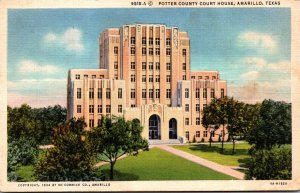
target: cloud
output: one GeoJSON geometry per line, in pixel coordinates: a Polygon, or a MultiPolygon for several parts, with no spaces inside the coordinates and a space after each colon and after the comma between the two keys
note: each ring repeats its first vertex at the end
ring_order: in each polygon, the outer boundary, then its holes
{"type": "Polygon", "coordinates": [[[56,34],[51,32],[45,35],[43,39],[45,44],[49,46],[60,47],[64,48],[66,51],[79,53],[83,51],[84,49],[83,42],[82,44],[81,32],[79,29],[73,28],[68,28],[64,33],[60,34],[56,34]]]}
{"type": "Polygon", "coordinates": [[[24,61],[20,61],[19,66],[19,72],[23,74],[28,73],[44,73],[51,74],[56,73],[60,71],[60,68],[54,65],[46,64],[40,64],[34,61],[30,60],[22,60],[24,61]]]}
{"type": "Polygon", "coordinates": [[[232,96],[238,100],[244,101],[244,102],[253,104],[257,102],[261,102],[265,99],[271,99],[281,101],[291,102],[291,92],[290,94],[291,86],[291,81],[288,79],[284,79],[280,80],[271,82],[259,82],[251,81],[244,85],[236,86],[238,85],[228,85],[228,96],[232,96]]]}
{"type": "Polygon", "coordinates": [[[265,59],[256,57],[247,57],[242,59],[242,63],[247,64],[245,65],[253,66],[257,68],[261,68],[266,66],[267,65],[267,61],[266,63],[265,59]]]}
{"type": "Polygon", "coordinates": [[[66,98],[67,90],[66,92],[67,79],[52,79],[46,78],[44,79],[24,79],[17,81],[8,81],[7,85],[8,87],[8,105],[13,106],[19,106],[22,104],[26,103],[33,107],[46,107],[44,106],[59,104],[66,107],[66,98]]]}
{"type": "Polygon", "coordinates": [[[243,74],[240,75],[241,77],[247,80],[253,80],[257,79],[260,75],[260,73],[256,71],[250,71],[248,72],[247,72],[243,74]]]}
{"type": "Polygon", "coordinates": [[[274,71],[283,72],[288,73],[286,72],[291,72],[291,63],[288,61],[280,61],[280,62],[268,64],[268,68],[274,71]]]}
{"type": "Polygon", "coordinates": [[[274,52],[277,50],[278,44],[276,40],[276,38],[271,35],[263,33],[252,31],[248,31],[244,32],[238,36],[238,41],[240,44],[254,48],[266,50],[270,52],[274,52]]]}

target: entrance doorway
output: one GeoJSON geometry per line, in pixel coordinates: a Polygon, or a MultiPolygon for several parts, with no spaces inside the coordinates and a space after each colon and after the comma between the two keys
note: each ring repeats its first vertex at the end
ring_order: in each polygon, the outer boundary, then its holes
{"type": "Polygon", "coordinates": [[[155,115],[151,115],[149,119],[149,139],[161,139],[160,132],[160,118],[159,116],[154,114],[155,115]]]}
{"type": "Polygon", "coordinates": [[[171,118],[173,119],[170,119],[169,124],[169,139],[177,139],[177,122],[175,118],[171,118]]]}

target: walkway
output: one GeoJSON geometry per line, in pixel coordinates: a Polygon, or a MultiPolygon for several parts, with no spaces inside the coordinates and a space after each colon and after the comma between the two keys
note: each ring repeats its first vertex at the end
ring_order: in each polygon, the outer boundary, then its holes
{"type": "Polygon", "coordinates": [[[209,168],[218,172],[235,177],[236,178],[242,180],[244,179],[244,173],[236,171],[237,170],[232,169],[229,167],[221,165],[216,163],[199,157],[171,147],[167,145],[158,145],[154,146],[157,147],[161,149],[183,158],[189,160],[193,162],[209,168]]]}

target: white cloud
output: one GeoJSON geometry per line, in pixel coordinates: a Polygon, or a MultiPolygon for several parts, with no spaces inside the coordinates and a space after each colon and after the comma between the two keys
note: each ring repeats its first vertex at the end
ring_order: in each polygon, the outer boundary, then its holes
{"type": "Polygon", "coordinates": [[[260,75],[260,73],[256,71],[250,71],[248,72],[247,72],[243,74],[240,75],[241,77],[247,80],[253,80],[257,79],[260,75]]]}
{"type": "Polygon", "coordinates": [[[84,49],[83,42],[82,44],[81,32],[79,29],[73,28],[69,28],[62,34],[56,34],[51,32],[45,35],[44,38],[44,43],[46,43],[46,45],[63,47],[65,50],[70,52],[73,51],[79,53],[83,51],[84,49]]]}
{"type": "Polygon", "coordinates": [[[23,74],[28,73],[43,73],[52,74],[58,72],[59,72],[60,68],[54,65],[46,64],[40,64],[34,61],[30,60],[22,60],[24,61],[20,61],[19,66],[19,72],[23,74]]]}
{"type": "Polygon", "coordinates": [[[239,43],[255,48],[266,50],[270,52],[274,52],[277,50],[278,44],[276,40],[276,38],[269,34],[262,33],[253,31],[247,31],[243,33],[238,36],[239,43]]]}
{"type": "Polygon", "coordinates": [[[290,72],[291,70],[291,63],[288,61],[280,61],[280,62],[268,64],[268,68],[274,71],[281,72],[290,72]]]}
{"type": "Polygon", "coordinates": [[[267,62],[266,63],[265,59],[256,57],[248,57],[243,59],[242,58],[242,62],[247,65],[251,66],[255,66],[257,68],[261,68],[266,66],[267,62]]]}

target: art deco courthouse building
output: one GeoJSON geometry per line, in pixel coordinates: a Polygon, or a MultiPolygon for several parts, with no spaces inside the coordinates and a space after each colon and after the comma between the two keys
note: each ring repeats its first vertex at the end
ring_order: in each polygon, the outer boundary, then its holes
{"type": "Polygon", "coordinates": [[[124,116],[126,120],[138,119],[144,128],[142,134],[144,138],[161,140],[178,139],[183,141],[196,139],[197,141],[208,140],[209,134],[201,125],[201,111],[213,98],[226,96],[227,88],[226,81],[220,80],[218,71],[191,71],[190,50],[190,41],[187,32],[180,31],[177,27],[169,27],[158,24],[137,24],[133,25],[125,25],[120,28],[109,28],[102,32],[99,39],[100,55],[100,69],[73,69],[68,72],[68,97],[67,102],[68,118],[77,117],[84,117],[89,128],[96,126],[104,115],[109,116],[113,115],[124,116]]]}

